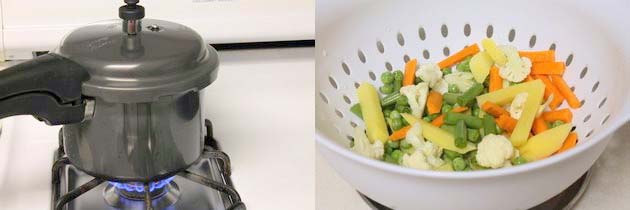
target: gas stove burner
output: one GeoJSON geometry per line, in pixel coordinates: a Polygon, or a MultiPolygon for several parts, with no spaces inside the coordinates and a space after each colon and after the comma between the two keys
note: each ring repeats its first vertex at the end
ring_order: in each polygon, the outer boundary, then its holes
{"type": "MultiPolygon", "coordinates": [[[[110,206],[121,209],[142,209],[145,196],[144,185],[139,184],[142,189],[138,191],[135,184],[130,184],[135,186],[129,190],[119,186],[123,184],[113,182],[106,186],[103,193],[104,199],[110,206]]],[[[158,182],[161,186],[150,191],[151,202],[151,206],[156,209],[163,209],[173,205],[178,200],[181,193],[179,188],[173,180],[174,177],[167,180],[163,180],[158,182]]]]}
{"type": "MultiPolygon", "coordinates": [[[[228,156],[220,150],[217,143],[212,137],[212,130],[210,121],[206,120],[205,124],[207,132],[204,143],[204,149],[200,158],[188,168],[183,170],[174,172],[174,176],[159,181],[146,183],[136,182],[120,182],[106,181],[107,177],[93,177],[82,171],[72,164],[65,154],[62,145],[56,153],[53,168],[52,187],[53,191],[52,204],[53,209],[58,210],[105,209],[116,210],[134,210],[141,209],[150,210],[165,209],[174,210],[181,209],[236,210],[246,210],[245,206],[241,201],[240,196],[234,188],[230,178],[230,161],[228,156]]],[[[60,146],[64,140],[60,138],[60,146]]]]}
{"type": "MultiPolygon", "coordinates": [[[[129,199],[136,200],[143,200],[145,192],[144,186],[145,187],[143,183],[135,182],[122,183],[116,182],[109,182],[115,189],[119,193],[123,196],[129,199]]],[[[174,177],[170,177],[156,182],[151,182],[149,185],[149,190],[151,198],[156,198],[162,195],[166,192],[165,188],[171,183],[174,177]]]]}
{"type": "MultiPolygon", "coordinates": [[[[588,186],[590,182],[591,177],[591,173],[588,171],[583,175],[571,185],[559,194],[548,200],[536,206],[529,209],[530,210],[543,210],[570,209],[574,208],[577,203],[580,199],[588,186]]],[[[374,210],[392,210],[392,209],[368,197],[360,192],[358,192],[361,198],[374,210]]]]}

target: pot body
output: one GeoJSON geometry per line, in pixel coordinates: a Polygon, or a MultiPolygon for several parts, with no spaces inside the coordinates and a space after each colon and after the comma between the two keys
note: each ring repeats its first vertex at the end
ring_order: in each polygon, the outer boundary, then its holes
{"type": "Polygon", "coordinates": [[[330,144],[322,143],[328,140],[318,139],[317,149],[340,176],[358,190],[376,201],[393,209],[402,210],[429,209],[454,210],[518,210],[531,208],[543,202],[564,190],[590,168],[605,148],[609,138],[605,138],[580,153],[575,154],[572,158],[566,158],[560,161],[520,173],[480,177],[466,177],[457,179],[444,177],[418,176],[396,172],[379,166],[376,160],[366,163],[353,158],[350,150],[336,151],[330,144]]]}
{"type": "Polygon", "coordinates": [[[121,181],[150,181],[162,178],[188,166],[198,159],[203,148],[203,141],[202,120],[200,110],[200,95],[198,91],[192,91],[185,93],[161,97],[157,101],[145,103],[114,103],[105,101],[99,98],[94,98],[95,104],[93,118],[80,123],[63,125],[63,144],[70,161],[76,166],[91,175],[121,181]]]}

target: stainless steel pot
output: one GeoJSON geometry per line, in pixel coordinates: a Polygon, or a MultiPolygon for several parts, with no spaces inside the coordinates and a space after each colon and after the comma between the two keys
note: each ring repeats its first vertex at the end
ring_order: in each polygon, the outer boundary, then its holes
{"type": "Polygon", "coordinates": [[[189,166],[198,159],[202,151],[203,137],[199,91],[214,81],[217,75],[218,57],[216,51],[204,43],[203,39],[192,29],[176,23],[158,20],[144,19],[144,9],[132,0],[128,0],[126,5],[120,8],[120,20],[103,21],[78,28],[66,36],[58,49],[53,52],[4,70],[0,74],[0,117],[24,114],[33,115],[51,125],[63,124],[63,146],[72,164],[91,175],[109,180],[146,182],[161,179],[189,166]]]}

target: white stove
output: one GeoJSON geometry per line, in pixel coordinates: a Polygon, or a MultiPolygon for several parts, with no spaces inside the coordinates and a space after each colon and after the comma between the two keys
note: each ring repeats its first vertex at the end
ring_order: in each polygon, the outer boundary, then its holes
{"type": "MultiPolygon", "coordinates": [[[[314,72],[313,47],[301,48],[220,51],[221,64],[217,81],[204,90],[204,100],[213,100],[204,107],[204,118],[212,120],[214,135],[224,151],[230,156],[232,164],[232,182],[248,209],[314,209],[314,186],[315,172],[312,164],[315,156],[312,139],[303,137],[314,136],[313,112],[314,72]],[[292,129],[286,129],[290,123],[292,129]]],[[[48,126],[30,116],[17,116],[2,120],[3,127],[0,136],[0,209],[20,210],[51,209],[51,169],[55,150],[58,146],[57,134],[59,126],[48,126]]],[[[5,67],[13,63],[3,63],[5,67]]]]}

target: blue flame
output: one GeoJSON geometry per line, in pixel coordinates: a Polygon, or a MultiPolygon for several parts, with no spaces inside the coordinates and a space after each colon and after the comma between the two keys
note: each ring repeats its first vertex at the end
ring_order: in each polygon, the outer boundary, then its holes
{"type": "MultiPolygon", "coordinates": [[[[121,183],[115,182],[109,182],[112,184],[118,189],[120,190],[124,190],[130,192],[140,192],[138,193],[144,192],[144,186],[142,183],[136,182],[121,183]]],[[[155,190],[159,190],[159,189],[163,188],[174,179],[174,177],[170,177],[166,179],[165,179],[155,182],[151,182],[149,185],[149,191],[152,192],[155,190]]]]}

